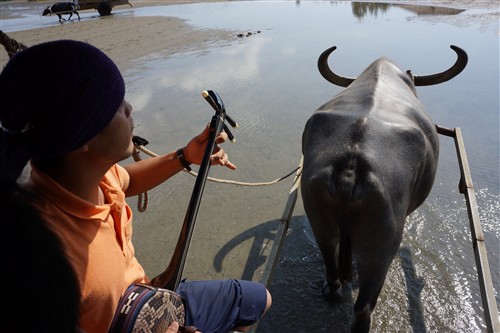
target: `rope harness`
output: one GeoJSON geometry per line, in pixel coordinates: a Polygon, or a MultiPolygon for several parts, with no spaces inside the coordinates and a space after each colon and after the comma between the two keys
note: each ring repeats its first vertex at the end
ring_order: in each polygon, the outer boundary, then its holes
{"type": "MultiPolygon", "coordinates": [[[[273,185],[287,178],[298,171],[302,167],[299,165],[291,171],[285,175],[274,180],[266,182],[246,182],[231,180],[215,178],[211,177],[207,177],[207,180],[213,182],[233,185],[254,187],[261,186],[268,186],[273,185]]],[[[135,162],[141,161],[140,152],[142,152],[152,157],[158,157],[159,155],[148,149],[143,146],[145,145],[133,143],[135,148],[133,155],[132,155],[135,162]]],[[[149,197],[147,192],[146,192],[139,194],[137,206],[139,212],[143,212],[147,209],[148,201],[149,197]]],[[[193,176],[193,177],[197,177],[197,173],[193,171],[188,171],[184,169],[184,173],[185,172],[193,176]]]]}

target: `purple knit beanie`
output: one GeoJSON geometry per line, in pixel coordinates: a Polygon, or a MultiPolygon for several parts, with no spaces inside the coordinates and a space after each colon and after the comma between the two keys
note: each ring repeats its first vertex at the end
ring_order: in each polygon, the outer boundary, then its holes
{"type": "Polygon", "coordinates": [[[94,46],[83,42],[67,40],[62,40],[36,45],[18,53],[10,60],[0,74],[0,172],[17,178],[28,161],[32,159],[55,156],[74,151],[88,142],[108,125],[124,99],[125,91],[124,80],[117,67],[110,58],[94,46]]]}

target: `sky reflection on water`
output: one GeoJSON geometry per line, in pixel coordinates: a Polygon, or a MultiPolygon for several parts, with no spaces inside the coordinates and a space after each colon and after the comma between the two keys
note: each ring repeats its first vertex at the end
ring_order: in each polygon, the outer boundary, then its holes
{"type": "MultiPolygon", "coordinates": [[[[332,44],[338,46],[330,61],[331,66],[344,76],[356,77],[376,58],[385,56],[417,75],[436,73],[448,68],[457,58],[448,45],[458,45],[469,53],[469,63],[465,71],[452,81],[436,86],[418,88],[419,97],[436,123],[448,127],[461,126],[478,196],[483,225],[486,235],[493,281],[499,282],[499,121],[498,38],[495,29],[486,29],[483,23],[462,19],[467,12],[450,10],[435,16],[436,8],[425,8],[417,13],[414,8],[383,4],[352,4],[348,2],[302,2],[237,2],[135,9],[133,15],[174,15],[185,19],[199,29],[212,28],[231,29],[236,33],[261,32],[228,44],[222,44],[205,52],[184,54],[167,59],[144,59],[144,67],[128,72],[130,99],[141,114],[143,133],[158,133],[162,124],[174,124],[178,128],[196,130],[192,119],[199,119],[204,103],[198,96],[203,89],[214,89],[221,95],[229,112],[242,126],[236,131],[237,145],[226,147],[239,168],[236,176],[222,170],[214,170],[215,175],[247,181],[270,179],[286,172],[299,162],[301,134],[306,120],[315,109],[341,90],[322,79],[316,68],[317,56],[332,44]],[[169,106],[159,107],[156,96],[166,96],[169,106]],[[176,109],[183,110],[180,117],[176,109]]],[[[459,175],[452,139],[441,137],[441,157],[436,183],[429,199],[409,220],[402,249],[410,250],[401,252],[391,269],[375,315],[374,331],[383,332],[399,327],[448,332],[472,332],[484,330],[484,325],[465,208],[462,197],[457,190],[459,175]],[[410,262],[417,275],[412,282],[400,265],[410,262]],[[422,293],[406,292],[419,286],[424,281],[422,293]],[[413,306],[422,303],[421,314],[413,306]]],[[[350,302],[336,308],[323,303],[316,289],[322,280],[321,259],[311,253],[317,253],[299,201],[295,213],[296,217],[277,269],[272,290],[276,297],[273,309],[259,327],[263,332],[292,329],[296,332],[323,331],[346,331],[347,323],[338,319],[349,315],[350,302]],[[304,323],[289,318],[309,318],[304,323]],[[301,295],[300,302],[292,302],[297,295],[301,295]]],[[[283,196],[286,191],[283,187],[261,198],[247,189],[241,202],[232,198],[233,209],[244,211],[250,206],[250,215],[243,218],[249,222],[269,221],[280,216],[283,196]]],[[[230,260],[226,258],[226,272],[239,270],[231,265],[248,257],[230,260]]],[[[156,138],[160,142],[173,140],[169,130],[165,136],[156,138]]],[[[221,213],[207,208],[207,217],[221,213]]],[[[193,266],[212,269],[197,262],[193,266]]],[[[189,274],[204,277],[193,269],[189,274]]]]}

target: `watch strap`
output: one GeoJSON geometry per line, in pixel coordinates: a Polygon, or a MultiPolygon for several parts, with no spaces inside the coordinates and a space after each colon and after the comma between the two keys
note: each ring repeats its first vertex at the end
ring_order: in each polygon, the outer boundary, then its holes
{"type": "Polygon", "coordinates": [[[184,148],[181,148],[176,151],[176,155],[181,164],[187,171],[191,171],[192,170],[190,167],[190,163],[187,162],[184,156],[183,149],[184,148]]]}

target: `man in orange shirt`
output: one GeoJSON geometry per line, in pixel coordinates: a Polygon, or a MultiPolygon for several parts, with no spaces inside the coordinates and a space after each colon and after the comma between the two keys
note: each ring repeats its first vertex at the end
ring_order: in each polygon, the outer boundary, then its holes
{"type": "MultiPolygon", "coordinates": [[[[132,106],[124,100],[125,90],[123,79],[115,64],[101,51],[86,43],[66,40],[45,43],[31,47],[12,58],[0,75],[0,100],[2,104],[0,112],[0,169],[13,179],[17,179],[27,162],[31,161],[32,170],[28,183],[29,188],[44,199],[37,203],[47,222],[61,238],[80,285],[81,294],[79,327],[89,333],[107,332],[120,297],[131,283],[150,281],[135,257],[132,241],[132,212],[124,198],[148,191],[182,170],[184,166],[191,163],[200,164],[209,136],[208,127],[183,148],[160,157],[145,160],[123,167],[116,163],[132,155],[132,106]]],[[[265,287],[257,283],[239,280],[182,282],[177,290],[186,301],[186,326],[197,326],[202,332],[227,332],[231,330],[245,331],[264,314],[271,304],[271,297],[265,287]]],[[[212,163],[236,169],[222,149],[218,148],[211,157],[212,163]]],[[[225,141],[227,135],[223,133],[216,139],[219,144],[225,141]]]]}

